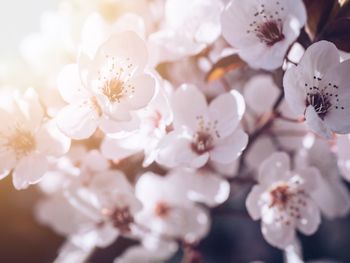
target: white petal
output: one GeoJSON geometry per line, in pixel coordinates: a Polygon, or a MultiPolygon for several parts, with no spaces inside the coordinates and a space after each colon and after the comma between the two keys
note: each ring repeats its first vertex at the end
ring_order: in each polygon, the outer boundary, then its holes
{"type": "Polygon", "coordinates": [[[143,246],[133,246],[129,248],[119,257],[114,260],[113,263],[122,263],[143,262],[147,263],[156,262],[163,262],[167,260],[175,253],[177,249],[177,245],[173,243],[172,246],[167,245],[166,241],[162,241],[162,242],[161,246],[160,246],[155,249],[149,249],[143,246]]]}
{"type": "Polygon", "coordinates": [[[257,185],[255,185],[252,189],[247,197],[245,204],[249,214],[253,219],[253,220],[257,220],[260,219],[261,215],[261,208],[259,205],[259,201],[264,190],[261,186],[257,185]]]}
{"type": "Polygon", "coordinates": [[[142,201],[143,205],[147,208],[153,209],[156,204],[160,201],[166,202],[174,205],[185,206],[192,206],[193,202],[188,199],[186,195],[188,189],[183,189],[176,184],[179,182],[171,180],[168,176],[162,176],[149,172],[141,175],[137,182],[135,188],[136,197],[142,201]]]}
{"type": "Polygon", "coordinates": [[[333,219],[338,217],[342,217],[348,214],[350,210],[350,195],[348,190],[343,182],[338,178],[331,178],[327,180],[323,177],[318,177],[317,188],[310,194],[320,208],[322,213],[329,219],[333,219]]]}
{"type": "Polygon", "coordinates": [[[254,18],[254,14],[256,13],[256,9],[259,5],[258,1],[245,1],[243,2],[235,0],[229,3],[222,14],[221,20],[222,26],[223,35],[226,40],[234,47],[240,47],[246,45],[250,45],[258,40],[254,34],[247,34],[247,30],[249,29],[249,25],[253,22],[254,18]],[[233,35],[232,32],[236,32],[233,35]]]}
{"type": "Polygon", "coordinates": [[[16,125],[16,118],[14,118],[12,113],[9,112],[2,108],[0,108],[0,119],[3,124],[4,125],[0,125],[0,133],[8,135],[12,132],[12,128],[16,125]]]}
{"type": "Polygon", "coordinates": [[[59,156],[67,153],[70,147],[71,140],[64,135],[58,128],[55,120],[51,120],[42,127],[41,128],[36,135],[37,148],[40,152],[48,155],[59,156]]]}
{"type": "Polygon", "coordinates": [[[350,133],[350,122],[349,118],[350,112],[350,59],[329,69],[323,79],[323,82],[325,86],[331,83],[339,87],[332,93],[339,95],[337,97],[333,96],[331,99],[332,108],[326,115],[324,120],[333,132],[344,134],[350,133]],[[336,100],[339,99],[339,102],[336,100]]]}
{"type": "Polygon", "coordinates": [[[238,130],[232,133],[232,134],[225,138],[217,142],[213,150],[210,151],[210,159],[218,163],[227,164],[231,163],[238,158],[247,145],[248,141],[248,135],[240,129],[238,129],[238,130]]]}
{"type": "Polygon", "coordinates": [[[2,179],[8,175],[9,173],[14,167],[16,163],[16,157],[14,152],[10,151],[4,151],[4,149],[1,149],[0,152],[0,179],[2,179]]]}
{"type": "Polygon", "coordinates": [[[243,96],[239,92],[235,91],[231,91],[231,92],[220,95],[211,102],[209,106],[209,111],[210,117],[212,121],[218,121],[217,125],[216,127],[221,137],[221,138],[225,137],[233,132],[233,131],[237,126],[245,111],[245,104],[243,96]]]}
{"type": "Polygon", "coordinates": [[[172,98],[171,103],[174,113],[174,126],[177,127],[187,126],[194,131],[197,131],[198,121],[197,117],[203,115],[207,115],[207,103],[204,94],[199,91],[195,86],[183,85],[174,93],[172,98]]]}
{"type": "Polygon", "coordinates": [[[309,47],[304,54],[301,61],[297,67],[303,72],[304,78],[307,82],[308,80],[309,85],[313,84],[314,80],[313,79],[314,76],[323,76],[328,70],[331,67],[339,64],[340,60],[340,56],[338,51],[336,47],[333,43],[326,41],[319,41],[309,47]]]}
{"type": "Polygon", "coordinates": [[[110,26],[99,13],[93,13],[87,17],[83,26],[82,31],[81,50],[86,54],[92,59],[95,56],[96,52],[102,43],[106,41],[110,35],[111,31],[111,27],[110,26]]]}
{"type": "Polygon", "coordinates": [[[108,136],[106,136],[101,145],[101,151],[103,155],[104,156],[109,159],[114,160],[120,160],[136,153],[142,151],[143,147],[142,148],[144,141],[141,139],[144,139],[144,137],[135,136],[131,135],[131,136],[120,138],[115,138],[115,139],[108,136]]]}
{"type": "Polygon", "coordinates": [[[25,91],[25,92],[22,97],[18,98],[16,101],[19,108],[22,114],[25,118],[23,120],[25,123],[26,127],[30,128],[32,130],[36,130],[42,123],[44,116],[44,112],[37,93],[34,89],[30,88],[25,91]]]}
{"type": "Polygon", "coordinates": [[[195,55],[202,51],[206,46],[205,44],[196,42],[189,38],[181,32],[177,32],[173,30],[161,30],[150,35],[149,39],[150,59],[152,59],[152,65],[156,65],[162,62],[167,62],[176,61],[184,57],[189,56],[195,55]]]}
{"type": "Polygon", "coordinates": [[[297,169],[294,172],[294,174],[296,174],[301,177],[303,187],[306,191],[311,192],[319,188],[318,183],[321,177],[320,171],[317,168],[313,167],[305,167],[307,168],[299,169],[301,170],[297,169]]]}
{"type": "Polygon", "coordinates": [[[182,231],[184,232],[183,236],[185,241],[189,242],[190,243],[197,242],[207,235],[209,231],[210,227],[210,219],[208,213],[202,208],[197,206],[193,206],[188,208],[185,219],[183,218],[185,223],[182,231]]]}
{"type": "MultiPolygon", "coordinates": [[[[302,0],[286,0],[282,2],[286,9],[288,10],[287,15],[292,15],[299,21],[301,28],[304,24],[305,25],[307,19],[307,15],[305,6],[302,0]]],[[[269,2],[271,1],[266,1],[269,2]]]]}
{"type": "Polygon", "coordinates": [[[128,84],[132,85],[134,88],[134,92],[131,97],[127,98],[131,106],[131,109],[136,110],[145,107],[150,102],[153,97],[155,93],[155,82],[153,78],[149,75],[143,74],[132,79],[128,84]]]}
{"type": "Polygon", "coordinates": [[[85,155],[81,165],[82,170],[83,169],[89,169],[89,171],[98,172],[100,172],[108,170],[110,168],[110,164],[108,160],[107,161],[98,150],[91,150],[85,155]]]}
{"type": "Polygon", "coordinates": [[[262,223],[262,232],[264,237],[267,241],[267,242],[276,247],[282,249],[286,248],[286,247],[294,242],[295,236],[295,232],[294,228],[290,225],[291,226],[287,226],[279,224],[268,224],[262,223]]]}
{"type": "Polygon", "coordinates": [[[229,196],[230,191],[230,187],[229,183],[225,180],[219,177],[219,175],[214,174],[202,171],[190,171],[188,170],[181,169],[170,172],[172,173],[168,175],[170,181],[175,183],[177,186],[187,190],[187,197],[191,200],[195,202],[204,203],[210,207],[214,207],[226,201],[229,196]]]}
{"type": "Polygon", "coordinates": [[[87,92],[83,86],[80,78],[78,66],[77,64],[73,64],[63,67],[57,78],[57,86],[62,97],[65,102],[70,103],[74,103],[79,100],[81,100],[87,97],[88,96],[87,92]]]}
{"type": "Polygon", "coordinates": [[[96,56],[93,62],[93,67],[89,73],[88,80],[94,80],[98,79],[99,72],[102,67],[106,65],[108,59],[106,56],[110,57],[114,57],[116,61],[120,61],[124,63],[128,62],[128,65],[132,65],[127,69],[132,75],[136,75],[144,70],[147,62],[148,57],[147,50],[146,46],[144,42],[135,32],[130,31],[126,31],[114,35],[108,40],[103,44],[97,52],[96,56]]]}
{"type": "Polygon", "coordinates": [[[81,247],[75,244],[74,244],[70,241],[66,241],[59,249],[58,254],[53,263],[65,263],[69,262],[82,263],[87,261],[92,252],[94,248],[91,248],[91,250],[81,248],[81,247]]]}
{"type": "Polygon", "coordinates": [[[34,184],[40,181],[44,174],[47,170],[48,166],[48,162],[46,157],[42,154],[37,153],[33,153],[23,158],[17,163],[13,175],[13,183],[16,189],[20,190],[27,188],[30,184],[34,184]]]}
{"type": "Polygon", "coordinates": [[[99,121],[99,113],[90,105],[91,101],[82,101],[77,104],[72,104],[67,106],[61,110],[57,117],[57,122],[58,126],[63,133],[67,136],[73,139],[79,140],[80,139],[85,139],[91,136],[95,131],[98,125],[99,121]]]}
{"type": "Polygon", "coordinates": [[[107,116],[103,115],[100,120],[100,129],[107,134],[117,134],[121,133],[122,134],[125,132],[132,132],[140,128],[140,117],[135,114],[131,113],[131,119],[129,119],[130,115],[128,112],[124,117],[125,117],[125,121],[121,120],[116,120],[112,119],[107,116]]]}
{"type": "Polygon", "coordinates": [[[257,75],[249,80],[244,87],[244,97],[249,108],[259,115],[261,115],[266,112],[271,111],[272,107],[274,103],[278,97],[279,91],[271,76],[267,75],[257,75]],[[270,96],[266,96],[267,93],[270,96]]]}
{"type": "Polygon", "coordinates": [[[264,161],[261,165],[259,169],[259,182],[268,187],[272,184],[281,180],[286,179],[286,174],[290,169],[290,159],[288,155],[286,153],[282,152],[278,152],[273,154],[264,161]]]}
{"type": "Polygon", "coordinates": [[[320,211],[315,202],[311,199],[307,199],[306,201],[305,199],[306,205],[306,206],[300,208],[301,220],[300,218],[297,222],[297,226],[300,231],[305,234],[308,235],[315,233],[319,226],[321,221],[321,218],[320,211]]]}
{"type": "Polygon", "coordinates": [[[305,117],[306,123],[312,131],[313,131],[317,134],[327,139],[331,139],[333,134],[331,130],[327,125],[318,115],[315,110],[313,106],[309,106],[306,108],[305,117]]]}
{"type": "Polygon", "coordinates": [[[172,132],[165,136],[158,147],[159,147],[159,151],[155,160],[160,164],[164,165],[168,167],[175,167],[182,166],[197,168],[202,167],[208,161],[209,157],[209,153],[205,153],[201,155],[199,155],[192,151],[191,146],[191,141],[187,138],[183,137],[182,135],[177,132],[172,132]]]}
{"type": "Polygon", "coordinates": [[[166,2],[165,9],[165,13],[166,21],[170,26],[176,30],[183,30],[189,35],[195,35],[196,42],[200,42],[209,43],[213,42],[219,35],[221,30],[220,23],[220,15],[222,7],[221,1],[202,0],[198,1],[191,1],[190,3],[185,0],[171,0],[166,2]]]}
{"type": "Polygon", "coordinates": [[[284,76],[283,81],[284,90],[285,94],[285,98],[290,107],[294,113],[301,116],[304,115],[305,110],[306,106],[305,99],[306,101],[306,91],[305,84],[307,80],[305,80],[303,75],[301,69],[295,66],[293,66],[287,70],[284,76]]]}

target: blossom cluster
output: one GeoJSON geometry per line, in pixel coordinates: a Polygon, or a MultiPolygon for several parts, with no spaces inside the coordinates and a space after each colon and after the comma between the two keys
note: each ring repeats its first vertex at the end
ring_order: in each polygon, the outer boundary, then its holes
{"type": "Polygon", "coordinates": [[[347,216],[350,210],[350,196],[345,181],[350,179],[350,62],[340,43],[327,38],[327,29],[312,33],[307,32],[310,15],[303,0],[152,0],[88,0],[61,0],[58,10],[43,14],[41,30],[23,40],[20,50],[25,65],[21,79],[9,78],[2,80],[3,86],[0,92],[0,157],[0,179],[12,175],[14,188],[21,190],[35,184],[44,195],[34,210],[37,220],[66,238],[55,262],[86,262],[96,249],[102,249],[116,242],[121,236],[138,242],[114,260],[115,263],[160,262],[168,260],[181,248],[188,263],[200,261],[196,246],[209,234],[212,214],[229,208],[225,205],[234,198],[231,187],[249,184],[250,190],[245,199],[246,209],[252,220],[261,220],[261,234],[269,244],[284,251],[288,262],[303,262],[297,232],[312,236],[318,229],[323,218],[332,219],[347,216]]]}

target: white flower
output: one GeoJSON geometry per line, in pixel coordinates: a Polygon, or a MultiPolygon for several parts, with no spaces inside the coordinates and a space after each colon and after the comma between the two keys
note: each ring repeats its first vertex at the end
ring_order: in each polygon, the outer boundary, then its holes
{"type": "Polygon", "coordinates": [[[58,115],[58,123],[61,130],[68,136],[74,139],[82,139],[90,137],[99,125],[102,130],[108,130],[109,125],[123,125],[123,122],[128,122],[132,121],[132,112],[147,106],[154,94],[155,90],[155,82],[152,76],[144,72],[147,61],[147,50],[143,41],[137,34],[131,31],[126,31],[121,33],[114,35],[99,48],[93,61],[87,65],[82,63],[79,65],[69,65],[63,69],[58,80],[58,87],[63,98],[69,105],[64,108],[58,115]]]}
{"type": "Polygon", "coordinates": [[[2,122],[0,129],[0,170],[1,178],[6,177],[13,169],[13,184],[18,189],[22,189],[27,188],[30,184],[34,184],[40,181],[47,169],[48,165],[47,157],[52,156],[60,156],[69,150],[70,144],[70,140],[58,131],[54,122],[45,120],[45,116],[37,95],[33,89],[29,89],[21,96],[17,96],[9,100],[9,104],[3,106],[0,110],[0,118],[2,122]]]}
{"type": "MultiPolygon", "coordinates": [[[[37,210],[37,216],[40,222],[51,226],[57,232],[66,236],[76,245],[84,249],[89,249],[93,247],[104,247],[110,245],[120,234],[127,235],[133,235],[135,214],[141,210],[141,204],[136,198],[132,187],[123,174],[119,171],[107,170],[103,170],[101,166],[94,173],[91,169],[85,170],[77,177],[72,177],[70,181],[66,181],[61,192],[56,193],[39,203],[37,210]]],[[[98,161],[99,157],[95,152],[91,152],[87,157],[91,161],[98,161]]]]}
{"type": "Polygon", "coordinates": [[[196,55],[209,45],[213,43],[219,36],[221,32],[220,15],[223,8],[223,5],[221,1],[211,0],[194,0],[190,1],[182,0],[167,0],[165,4],[164,25],[161,30],[150,35],[149,40],[153,59],[155,60],[155,65],[160,62],[177,60],[187,56],[196,55]]]}
{"type": "Polygon", "coordinates": [[[59,234],[67,237],[69,241],[76,246],[86,251],[95,248],[96,246],[101,247],[109,246],[117,237],[118,233],[111,224],[107,224],[102,222],[101,218],[93,216],[78,208],[72,204],[61,194],[56,194],[40,201],[36,208],[36,219],[42,224],[50,226],[53,230],[59,234]]]}
{"type": "Polygon", "coordinates": [[[158,92],[146,108],[137,112],[136,114],[140,121],[138,130],[133,132],[125,133],[120,137],[118,132],[116,135],[112,134],[108,134],[104,139],[101,145],[101,153],[107,158],[114,160],[119,160],[143,151],[145,155],[144,166],[148,166],[154,161],[156,153],[156,148],[160,140],[165,136],[167,127],[172,123],[172,111],[170,107],[168,97],[163,87],[159,87],[158,92]]]}
{"type": "Polygon", "coordinates": [[[190,243],[198,241],[206,235],[209,229],[209,220],[208,215],[204,209],[193,203],[187,198],[186,190],[177,185],[168,177],[164,177],[151,173],[147,173],[142,175],[136,184],[135,190],[137,198],[142,201],[143,206],[143,210],[136,215],[136,222],[161,237],[178,239],[178,238],[190,243]]]}
{"type": "Polygon", "coordinates": [[[229,164],[235,161],[246,146],[249,137],[239,128],[239,122],[245,110],[245,106],[243,98],[238,92],[234,91],[220,95],[208,105],[204,96],[196,87],[187,85],[182,85],[174,94],[172,98],[172,106],[174,114],[174,130],[164,137],[159,146],[159,150],[156,161],[161,164],[170,167],[185,166],[195,168],[203,167],[209,160],[218,163],[229,164]]]}
{"type": "Polygon", "coordinates": [[[320,172],[321,176],[316,178],[317,182],[317,187],[311,194],[313,198],[320,208],[322,213],[329,219],[346,216],[350,210],[350,195],[346,185],[342,182],[337,162],[336,156],[330,149],[330,145],[328,145],[326,141],[317,140],[310,149],[301,149],[296,157],[295,163],[298,168],[310,166],[316,167],[320,172]]]}
{"type": "Polygon", "coordinates": [[[125,176],[122,172],[113,170],[107,170],[105,171],[91,172],[85,171],[77,179],[72,181],[66,188],[65,193],[69,200],[72,204],[92,217],[97,218],[103,222],[113,225],[117,230],[118,232],[126,234],[130,233],[134,220],[134,216],[141,208],[141,204],[135,197],[133,188],[127,180],[125,176]]]}
{"type": "Polygon", "coordinates": [[[222,15],[222,29],[224,38],[234,47],[238,49],[240,57],[248,63],[251,67],[272,70],[282,66],[286,53],[290,46],[298,38],[301,28],[305,25],[306,19],[306,11],[302,0],[248,0],[244,1],[238,0],[232,0],[226,7],[222,15]]]}
{"type": "Polygon", "coordinates": [[[343,134],[350,132],[350,122],[348,117],[350,112],[349,101],[350,97],[350,93],[348,88],[350,80],[349,69],[350,71],[350,59],[341,63],[339,53],[334,44],[326,41],[321,41],[314,44],[307,49],[301,61],[298,66],[294,66],[287,70],[284,77],[284,86],[286,99],[292,109],[296,114],[304,116],[309,127],[316,133],[328,139],[332,138],[332,132],[343,134]]]}
{"type": "Polygon", "coordinates": [[[315,177],[320,176],[318,171],[314,168],[307,168],[297,171],[290,171],[290,160],[287,154],[283,153],[275,153],[263,162],[259,171],[258,185],[255,185],[248,196],[246,202],[246,206],[251,217],[255,220],[262,219],[262,232],[266,240],[272,245],[282,249],[286,247],[294,242],[296,229],[307,235],[313,234],[317,229],[320,223],[320,211],[316,204],[310,196],[311,192],[317,187],[315,177]]]}

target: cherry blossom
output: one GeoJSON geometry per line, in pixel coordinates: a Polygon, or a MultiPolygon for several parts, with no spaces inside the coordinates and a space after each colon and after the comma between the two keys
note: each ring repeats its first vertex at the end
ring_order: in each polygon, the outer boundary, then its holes
{"type": "Polygon", "coordinates": [[[321,210],[321,211],[327,218],[332,219],[346,216],[350,210],[350,196],[346,186],[341,179],[336,157],[334,153],[330,151],[329,146],[325,141],[318,140],[308,149],[301,149],[299,152],[295,161],[297,167],[302,168],[309,166],[315,166],[320,172],[321,176],[316,178],[318,187],[311,193],[312,196],[317,203],[321,210]]]}
{"type": "Polygon", "coordinates": [[[348,115],[348,84],[350,61],[348,60],[340,63],[340,56],[338,51],[334,44],[326,41],[321,41],[314,44],[308,48],[298,66],[294,66],[288,69],[284,77],[284,86],[286,99],[293,111],[300,116],[304,116],[307,124],[311,130],[323,137],[331,139],[333,133],[345,134],[350,132],[350,124],[347,117],[348,115]]]}
{"type": "Polygon", "coordinates": [[[152,56],[155,64],[166,61],[170,61],[177,60],[186,56],[196,55],[218,38],[221,32],[220,15],[223,8],[223,5],[221,1],[209,0],[194,0],[190,2],[183,0],[167,0],[164,9],[164,24],[161,30],[150,35],[149,39],[152,56]]]}
{"type": "MultiPolygon", "coordinates": [[[[24,39],[20,46],[19,58],[10,57],[0,63],[0,180],[10,175],[15,189],[23,189],[35,184],[33,190],[12,199],[12,191],[5,191],[3,200],[11,208],[34,208],[34,218],[44,227],[48,227],[63,240],[56,254],[55,263],[79,263],[97,261],[120,263],[157,262],[247,262],[260,257],[267,261],[304,262],[310,258],[310,243],[299,235],[312,235],[320,229],[311,239],[326,249],[314,258],[337,254],[338,260],[347,261],[336,249],[344,236],[350,208],[350,131],[348,93],[350,67],[346,27],[346,1],[328,1],[318,5],[316,1],[284,0],[60,0],[56,9],[43,13],[38,30],[24,39]],[[323,239],[333,234],[337,242],[323,244],[323,239]]],[[[22,221],[9,221],[9,229],[15,228],[19,237],[22,221]]],[[[1,257],[21,261],[4,253],[1,257]]],[[[12,213],[3,210],[4,220],[12,213]]]]}
{"type": "Polygon", "coordinates": [[[301,0],[276,0],[270,1],[266,0],[260,1],[261,0],[246,1],[232,0],[226,7],[222,15],[221,23],[224,38],[234,47],[238,49],[240,57],[248,63],[252,68],[260,68],[268,70],[273,70],[281,66],[288,50],[290,46],[298,37],[301,29],[306,24],[306,13],[304,5],[301,0]]]}
{"type": "Polygon", "coordinates": [[[136,222],[160,237],[182,239],[186,242],[191,243],[198,241],[207,234],[210,222],[208,215],[204,209],[193,203],[186,197],[185,190],[173,183],[170,177],[164,177],[151,173],[147,173],[142,175],[136,184],[135,190],[137,198],[143,203],[143,209],[136,217],[136,222]]]}
{"type": "Polygon", "coordinates": [[[83,249],[89,249],[96,246],[103,247],[110,245],[120,234],[131,235],[135,214],[141,209],[141,204],[135,197],[131,186],[125,177],[121,172],[108,170],[95,173],[84,173],[64,186],[64,195],[56,194],[40,203],[37,209],[37,216],[42,223],[50,225],[59,233],[69,237],[69,240],[83,249]],[[71,221],[67,224],[67,218],[71,221]]]}
{"type": "Polygon", "coordinates": [[[121,33],[114,35],[99,48],[94,59],[86,73],[83,66],[69,65],[63,69],[58,80],[58,85],[63,98],[68,104],[60,113],[57,118],[60,129],[68,136],[74,139],[84,139],[90,137],[100,125],[103,130],[117,122],[128,122],[132,121],[132,117],[131,112],[142,108],[149,103],[153,96],[155,91],[155,83],[150,74],[143,73],[147,62],[147,51],[142,39],[137,36],[137,34],[131,31],[126,31],[121,33]]]}
{"type": "Polygon", "coordinates": [[[104,247],[110,245],[120,234],[125,235],[132,235],[135,214],[141,209],[141,204],[135,197],[133,188],[122,172],[115,170],[111,170],[109,162],[96,150],[88,151],[81,147],[75,147],[71,153],[73,163],[68,162],[62,158],[60,165],[56,167],[56,174],[52,174],[44,180],[41,189],[49,196],[39,203],[36,212],[37,217],[41,223],[51,226],[57,233],[66,236],[75,249],[70,253],[61,255],[62,258],[73,256],[77,253],[83,256],[95,247],[104,247]],[[52,184],[55,184],[56,188],[52,191],[52,184]],[[67,217],[71,219],[67,224],[67,217]]]}
{"type": "Polygon", "coordinates": [[[70,146],[70,140],[58,131],[54,122],[45,120],[44,112],[40,104],[39,99],[36,93],[33,89],[27,89],[23,95],[17,94],[13,99],[9,98],[9,103],[0,109],[2,124],[0,134],[1,164],[1,178],[3,178],[12,172],[14,186],[18,189],[22,189],[27,188],[30,184],[34,184],[40,181],[47,169],[49,156],[59,156],[67,152],[70,146]]]}
{"type": "Polygon", "coordinates": [[[275,153],[266,159],[262,164],[259,170],[258,184],[253,187],[246,201],[246,206],[251,217],[255,220],[262,219],[261,226],[262,232],[266,240],[272,245],[282,249],[294,242],[296,229],[307,235],[313,234],[317,229],[320,223],[320,211],[317,205],[309,194],[316,188],[316,177],[320,176],[318,170],[314,168],[308,167],[304,169],[293,171],[290,170],[290,160],[287,154],[283,153],[275,153]]]}
{"type": "Polygon", "coordinates": [[[174,113],[174,130],[165,136],[159,145],[159,150],[156,161],[161,164],[170,167],[184,166],[196,168],[204,166],[209,160],[217,163],[228,164],[234,162],[238,157],[247,144],[248,137],[239,127],[239,122],[244,112],[245,108],[244,100],[238,92],[234,91],[219,96],[211,102],[208,106],[204,96],[195,86],[185,85],[179,88],[174,94],[172,98],[172,106],[174,113]]]}
{"type": "Polygon", "coordinates": [[[169,103],[168,92],[161,86],[160,86],[156,95],[146,108],[139,111],[136,114],[139,121],[139,129],[136,131],[123,133],[123,136],[120,136],[120,130],[116,129],[110,131],[115,133],[108,134],[104,139],[101,145],[101,153],[107,158],[114,160],[119,160],[143,151],[145,156],[144,162],[144,166],[150,165],[154,160],[156,156],[156,150],[160,140],[167,134],[167,128],[171,125],[173,118],[173,114],[169,103]]]}

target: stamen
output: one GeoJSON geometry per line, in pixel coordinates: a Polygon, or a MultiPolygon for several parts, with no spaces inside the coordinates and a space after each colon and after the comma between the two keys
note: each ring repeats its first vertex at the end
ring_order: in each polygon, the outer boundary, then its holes
{"type": "Polygon", "coordinates": [[[192,141],[191,147],[193,151],[200,155],[211,150],[213,147],[213,139],[211,135],[207,133],[203,132],[198,132],[194,135],[193,139],[193,143],[192,141]]]}
{"type": "Polygon", "coordinates": [[[126,232],[130,231],[130,224],[134,222],[133,216],[132,215],[128,207],[124,207],[126,208],[120,208],[122,209],[116,208],[109,216],[114,226],[122,231],[126,232]]]}
{"type": "Polygon", "coordinates": [[[166,217],[169,213],[171,209],[169,205],[163,202],[158,202],[155,207],[154,211],[157,216],[160,217],[166,217]]]}
{"type": "Polygon", "coordinates": [[[283,33],[282,32],[282,24],[274,20],[272,20],[264,23],[259,27],[256,33],[256,35],[260,40],[260,41],[264,43],[268,46],[272,46],[278,42],[282,41],[285,37],[283,33]]]}
{"type": "Polygon", "coordinates": [[[7,138],[7,142],[4,146],[8,148],[15,152],[17,159],[19,159],[27,155],[33,151],[35,150],[36,144],[35,138],[33,134],[31,132],[17,126],[14,130],[12,134],[7,138]]]}
{"type": "Polygon", "coordinates": [[[106,68],[102,69],[102,71],[99,71],[99,76],[98,80],[102,83],[99,88],[102,94],[103,94],[108,98],[111,103],[120,102],[124,98],[134,93],[136,88],[130,84],[129,81],[132,76],[133,66],[128,57],[125,61],[117,61],[115,57],[106,55],[107,62],[106,64],[106,68]]]}
{"type": "Polygon", "coordinates": [[[281,14],[285,10],[283,6],[280,6],[280,2],[278,0],[275,4],[275,8],[271,10],[267,10],[264,4],[261,4],[258,8],[261,10],[257,10],[253,15],[253,22],[249,24],[249,29],[247,30],[247,34],[254,34],[260,41],[262,43],[269,47],[270,47],[281,41],[285,39],[283,32],[283,23],[281,18],[281,14]]]}

